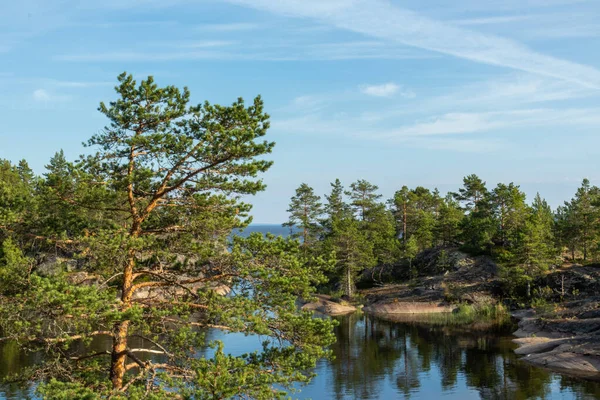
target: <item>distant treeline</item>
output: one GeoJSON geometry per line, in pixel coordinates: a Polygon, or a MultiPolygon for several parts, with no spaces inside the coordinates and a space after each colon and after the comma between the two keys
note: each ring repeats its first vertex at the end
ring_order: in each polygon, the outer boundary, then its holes
{"type": "Polygon", "coordinates": [[[600,189],[585,179],[571,200],[554,211],[538,193],[530,204],[518,185],[501,183],[491,190],[476,174],[463,178],[463,187],[442,197],[437,189],[432,191],[421,186],[411,189],[405,186],[396,191],[392,199],[384,200],[378,192],[378,187],[364,180],[353,182],[346,191],[339,180],[331,184],[331,193],[321,199],[308,184],[300,184],[288,207],[289,221],[283,225],[296,227],[300,230],[294,234],[302,240],[306,249],[323,256],[334,255],[336,267],[336,276],[345,294],[352,297],[358,273],[366,268],[385,266],[404,269],[405,276],[413,277],[419,274],[412,262],[419,252],[439,246],[456,247],[471,254],[492,256],[502,267],[513,285],[525,285],[553,265],[559,265],[568,260],[586,262],[596,261],[600,253],[600,189]]]}

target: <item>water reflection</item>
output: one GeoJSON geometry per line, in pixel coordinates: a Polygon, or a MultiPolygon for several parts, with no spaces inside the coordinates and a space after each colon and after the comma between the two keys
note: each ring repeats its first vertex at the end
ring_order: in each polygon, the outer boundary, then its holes
{"type": "MultiPolygon", "coordinates": [[[[523,363],[514,354],[510,334],[512,326],[463,329],[385,320],[365,315],[355,314],[339,319],[340,325],[336,327],[337,342],[332,346],[335,360],[321,363],[317,369],[318,377],[293,397],[320,399],[392,399],[396,398],[415,399],[445,398],[472,399],[588,399],[600,398],[600,383],[563,376],[523,363]]],[[[13,343],[0,344],[0,378],[39,361],[43,355],[22,353],[13,343]]],[[[210,331],[206,339],[224,341],[226,350],[234,354],[241,354],[259,348],[261,339],[237,334],[225,334],[218,331],[210,331]]],[[[26,385],[0,385],[0,399],[27,399],[32,390],[26,385]]],[[[92,347],[99,349],[108,345],[105,339],[99,338],[92,347]]],[[[211,356],[211,349],[199,349],[199,354],[211,356]]],[[[141,340],[135,347],[144,347],[141,340]]]]}
{"type": "MultiPolygon", "coordinates": [[[[340,324],[336,329],[338,340],[333,349],[336,359],[320,368],[318,381],[326,381],[329,374],[332,378],[331,389],[325,388],[328,398],[342,399],[347,398],[374,399],[383,398],[435,398],[528,399],[532,398],[543,399],[559,398],[570,399],[600,398],[600,383],[561,376],[520,361],[513,352],[514,346],[510,339],[511,326],[471,330],[403,322],[392,322],[365,315],[353,315],[340,319],[340,324]]],[[[302,395],[322,399],[311,386],[320,386],[316,382],[303,391],[302,395]]]]}

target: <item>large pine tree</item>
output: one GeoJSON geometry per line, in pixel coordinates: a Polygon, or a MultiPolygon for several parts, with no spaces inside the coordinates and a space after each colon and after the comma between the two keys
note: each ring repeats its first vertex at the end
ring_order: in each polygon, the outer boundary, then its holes
{"type": "MultiPolygon", "coordinates": [[[[151,77],[138,83],[125,73],[118,77],[117,99],[98,108],[111,123],[87,143],[96,152],[82,159],[75,167],[75,176],[60,154],[54,158],[46,181],[51,194],[94,221],[72,240],[87,273],[86,282],[62,275],[41,277],[7,243],[4,247],[5,261],[25,275],[28,283],[15,295],[0,291],[0,327],[6,339],[18,341],[22,346],[45,351],[45,362],[39,365],[35,377],[45,382],[40,389],[48,398],[70,398],[74,395],[119,398],[172,398],[174,390],[186,398],[227,398],[233,396],[272,398],[297,381],[308,382],[317,359],[328,354],[324,347],[332,341],[331,323],[297,310],[295,302],[298,296],[309,298],[314,284],[323,282],[322,270],[314,263],[305,263],[297,241],[256,236],[227,243],[232,228],[247,225],[250,206],[241,202],[239,197],[253,194],[265,188],[258,176],[273,164],[262,157],[272,151],[274,143],[263,140],[270,123],[259,96],[248,107],[240,98],[230,106],[189,104],[190,91],[170,86],[159,88],[151,77]],[[267,336],[262,352],[239,357],[227,356],[220,347],[212,359],[198,358],[195,348],[204,344],[203,332],[209,328],[267,336]],[[106,351],[78,354],[69,350],[76,340],[86,344],[99,334],[109,339],[110,345],[106,351]],[[134,348],[132,338],[143,338],[152,348],[134,348]],[[148,352],[162,355],[161,361],[151,361],[143,355],[148,352]],[[217,290],[236,287],[230,296],[218,296],[217,290]]],[[[0,204],[0,210],[16,210],[10,205],[26,201],[12,189],[5,195],[0,186],[0,202],[7,197],[9,205],[0,204]]],[[[0,288],[5,288],[4,276],[0,275],[0,288]]],[[[8,166],[0,171],[15,173],[8,166]]],[[[14,212],[5,219],[14,220],[14,212]]]]}

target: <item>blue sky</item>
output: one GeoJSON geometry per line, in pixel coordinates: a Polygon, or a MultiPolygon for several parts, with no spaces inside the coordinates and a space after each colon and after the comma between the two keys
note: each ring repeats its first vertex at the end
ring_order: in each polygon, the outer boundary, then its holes
{"type": "Polygon", "coordinates": [[[253,198],[255,222],[280,222],[285,220],[288,201],[301,181],[310,184],[321,195],[329,191],[329,183],[338,177],[347,185],[360,178],[374,182],[386,198],[403,185],[437,187],[443,192],[458,189],[465,174],[478,173],[492,188],[498,182],[516,182],[532,197],[537,190],[555,206],[572,196],[582,177],[600,183],[600,3],[596,0],[448,0],[401,1],[369,0],[233,0],[229,1],[141,0],[119,1],[25,0],[0,4],[0,157],[15,161],[25,157],[39,174],[53,153],[62,148],[72,160],[84,151],[80,144],[106,124],[103,116],[96,110],[99,102],[113,100],[116,75],[125,70],[140,78],[152,74],[160,84],[188,85],[194,102],[230,103],[240,96],[249,100],[260,93],[273,120],[269,137],[276,142],[273,168],[264,177],[269,189],[253,198]]]}

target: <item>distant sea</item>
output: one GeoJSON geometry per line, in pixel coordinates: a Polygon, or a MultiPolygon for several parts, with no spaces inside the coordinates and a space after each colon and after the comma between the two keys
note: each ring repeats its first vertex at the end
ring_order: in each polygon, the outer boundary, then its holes
{"type": "Polygon", "coordinates": [[[251,233],[258,232],[264,234],[270,233],[276,236],[282,236],[286,237],[290,235],[290,227],[284,227],[280,224],[251,224],[246,228],[242,230],[234,230],[231,234],[243,237],[248,237],[251,233]]]}

